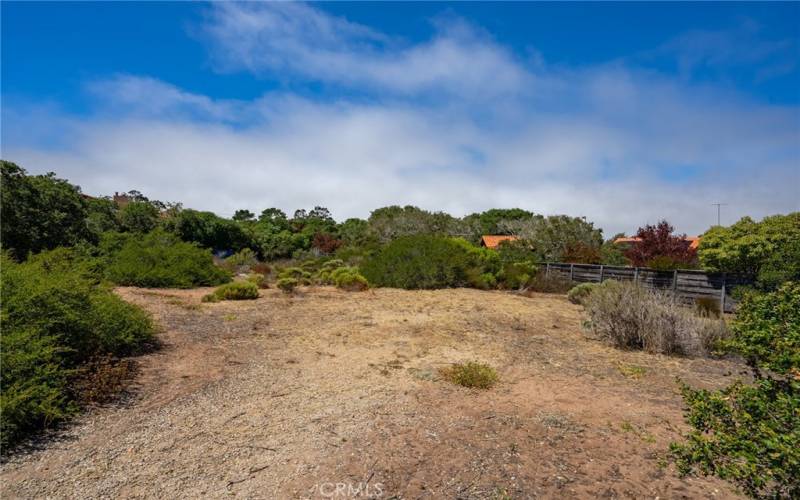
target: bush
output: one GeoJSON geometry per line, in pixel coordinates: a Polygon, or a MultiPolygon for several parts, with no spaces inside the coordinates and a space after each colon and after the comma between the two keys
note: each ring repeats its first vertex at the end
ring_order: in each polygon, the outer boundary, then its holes
{"type": "Polygon", "coordinates": [[[495,252],[474,246],[464,240],[426,235],[400,237],[388,244],[365,262],[361,268],[363,274],[370,283],[381,286],[410,289],[430,289],[469,286],[470,271],[479,275],[497,268],[499,261],[495,252]]]}
{"type": "Polygon", "coordinates": [[[331,280],[338,288],[350,291],[362,291],[368,289],[369,287],[368,281],[359,273],[357,268],[349,267],[340,267],[331,273],[331,280]]]}
{"type": "Polygon", "coordinates": [[[591,283],[582,283],[575,286],[567,292],[567,297],[569,301],[575,304],[583,304],[585,300],[591,293],[599,284],[591,283]]]}
{"type": "Polygon", "coordinates": [[[249,248],[245,248],[231,255],[223,261],[223,267],[230,272],[235,273],[250,271],[257,262],[256,254],[249,248]]]}
{"type": "Polygon", "coordinates": [[[800,282],[788,282],[775,292],[762,294],[752,293],[746,297],[737,311],[736,318],[732,325],[733,337],[724,344],[726,348],[741,355],[754,367],[780,373],[793,372],[800,376],[800,359],[800,282]]]}
{"type": "Polygon", "coordinates": [[[646,289],[636,284],[609,280],[594,289],[585,300],[585,306],[590,317],[592,330],[603,340],[619,348],[643,349],[649,352],[668,354],[703,355],[708,354],[718,342],[727,336],[727,328],[723,321],[698,316],[678,302],[673,296],[646,289]]]}
{"type": "Polygon", "coordinates": [[[249,274],[246,278],[247,281],[255,284],[258,288],[263,289],[268,289],[269,287],[268,281],[264,275],[260,274],[252,273],[254,274],[249,274]]]}
{"type": "Polygon", "coordinates": [[[124,356],[141,352],[153,337],[154,329],[150,317],[136,307],[121,300],[98,282],[74,251],[65,248],[32,257],[28,262],[20,264],[3,255],[1,281],[3,333],[1,337],[2,391],[0,395],[0,441],[4,447],[12,445],[31,432],[48,426],[66,418],[77,410],[71,387],[72,376],[76,369],[94,358],[107,355],[124,356]]]}
{"type": "Polygon", "coordinates": [[[457,364],[440,370],[441,375],[447,380],[455,384],[471,388],[487,389],[493,386],[498,380],[498,376],[495,369],[486,364],[470,361],[471,362],[457,364]]]}
{"type": "Polygon", "coordinates": [[[107,277],[116,284],[130,286],[176,288],[189,288],[199,286],[214,286],[230,281],[230,274],[214,265],[210,251],[201,249],[194,244],[183,242],[173,235],[158,231],[143,236],[131,237],[106,236],[108,240],[116,239],[115,245],[119,245],[119,250],[112,250],[108,256],[107,277]]]}
{"type": "Polygon", "coordinates": [[[722,344],[728,349],[745,356],[755,378],[755,383],[749,385],[738,382],[720,391],[696,390],[683,384],[682,391],[687,409],[684,417],[693,429],[685,436],[685,442],[671,444],[672,454],[681,475],[696,471],[706,475],[714,475],[733,482],[749,495],[758,498],[800,498],[800,366],[800,284],[790,282],[774,293],[748,296],[740,306],[732,326],[733,337],[722,344]]]}
{"type": "Polygon", "coordinates": [[[276,283],[276,286],[284,292],[288,294],[292,293],[299,284],[298,279],[287,277],[279,278],[276,283]]]}
{"type": "Polygon", "coordinates": [[[312,282],[312,273],[299,267],[289,267],[282,270],[278,273],[278,277],[279,281],[282,279],[294,279],[298,284],[303,285],[310,285],[312,282]]]}
{"type": "Polygon", "coordinates": [[[222,300],[250,300],[257,299],[259,295],[257,284],[247,281],[238,281],[219,286],[214,292],[203,297],[203,302],[216,302],[222,300]]]}
{"type": "Polygon", "coordinates": [[[531,284],[532,280],[537,274],[538,267],[534,264],[530,262],[523,261],[521,262],[512,262],[504,263],[500,271],[497,276],[497,280],[504,289],[522,289],[531,284]]]}

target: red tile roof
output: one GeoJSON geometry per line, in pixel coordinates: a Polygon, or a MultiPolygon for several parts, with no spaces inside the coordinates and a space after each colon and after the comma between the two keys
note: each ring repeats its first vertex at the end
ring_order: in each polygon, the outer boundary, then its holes
{"type": "Polygon", "coordinates": [[[514,241],[518,239],[516,236],[506,235],[483,235],[482,238],[482,245],[488,248],[495,249],[504,241],[514,241]]]}
{"type": "MultiPolygon", "coordinates": [[[[614,244],[627,243],[635,243],[641,240],[636,237],[621,237],[614,240],[614,244]]],[[[692,237],[688,236],[684,239],[690,242],[690,248],[695,249],[699,247],[700,240],[700,236],[692,237]]]]}

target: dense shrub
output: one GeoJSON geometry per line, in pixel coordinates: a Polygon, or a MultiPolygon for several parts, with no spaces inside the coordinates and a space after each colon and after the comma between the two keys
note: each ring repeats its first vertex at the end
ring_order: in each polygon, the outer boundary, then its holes
{"type": "Polygon", "coordinates": [[[108,258],[107,277],[112,281],[121,285],[148,287],[187,288],[198,286],[213,286],[229,281],[230,277],[226,271],[214,265],[210,251],[201,249],[193,244],[181,241],[176,236],[160,231],[156,231],[146,235],[123,238],[115,243],[119,249],[115,251],[111,243],[108,258]]]}
{"type": "Polygon", "coordinates": [[[498,257],[493,251],[476,247],[461,239],[422,235],[397,238],[365,261],[361,268],[363,274],[369,282],[379,286],[383,286],[410,289],[427,289],[468,286],[471,272],[479,275],[499,265],[498,257]]]}
{"type": "Polygon", "coordinates": [[[331,273],[331,280],[336,287],[349,291],[361,291],[366,290],[369,286],[368,281],[359,273],[357,268],[349,267],[339,267],[331,273]]]}
{"type": "Polygon", "coordinates": [[[789,214],[767,217],[758,223],[746,216],[730,227],[714,226],[702,236],[698,252],[700,262],[705,270],[716,272],[736,272],[756,275],[760,287],[767,290],[773,290],[785,281],[800,281],[800,212],[794,212],[789,214]]]}
{"type": "Polygon", "coordinates": [[[440,374],[447,380],[455,384],[471,388],[487,389],[493,386],[497,382],[498,378],[496,370],[487,364],[471,361],[464,363],[460,363],[440,370],[440,374]]]}
{"type": "Polygon", "coordinates": [[[232,273],[237,273],[250,271],[257,262],[256,255],[254,251],[248,248],[245,248],[231,255],[223,261],[222,266],[223,268],[232,273]]]}
{"type": "Polygon", "coordinates": [[[267,279],[264,275],[256,273],[252,273],[246,276],[246,280],[254,284],[261,289],[265,289],[269,288],[269,284],[267,279]]]}
{"type": "Polygon", "coordinates": [[[716,343],[727,336],[727,329],[723,321],[699,316],[678,302],[673,296],[644,288],[636,284],[609,280],[593,290],[585,300],[585,305],[590,317],[592,331],[602,339],[619,348],[643,349],[649,352],[669,354],[702,355],[709,353],[716,343]]]}
{"type": "Polygon", "coordinates": [[[249,281],[236,281],[219,286],[214,292],[203,297],[203,302],[216,302],[222,300],[251,300],[259,298],[258,285],[249,281]]]}
{"type": "Polygon", "coordinates": [[[96,278],[72,251],[60,249],[33,258],[20,265],[4,255],[2,259],[2,350],[2,379],[0,439],[4,447],[13,444],[30,432],[42,428],[67,417],[77,409],[70,387],[71,377],[76,369],[93,358],[105,355],[122,356],[139,353],[152,338],[153,326],[149,316],[136,307],[123,301],[99,284],[96,278]]]}
{"type": "Polygon", "coordinates": [[[530,262],[509,262],[503,263],[500,271],[497,275],[497,280],[502,287],[506,289],[522,289],[528,286],[537,274],[538,266],[530,262]]]}
{"type": "Polygon", "coordinates": [[[278,274],[278,279],[292,279],[296,281],[298,285],[310,285],[312,282],[312,273],[299,267],[289,267],[281,270],[278,274]]]}
{"type": "Polygon", "coordinates": [[[733,337],[722,345],[744,356],[753,372],[756,382],[750,385],[738,382],[720,391],[696,390],[683,384],[682,391],[687,408],[686,419],[693,429],[687,434],[684,443],[673,443],[671,449],[681,474],[697,471],[705,475],[715,475],[735,483],[748,495],[759,498],[800,498],[800,366],[800,284],[788,283],[774,293],[748,296],[740,306],[732,325],[733,337]]]}
{"type": "Polygon", "coordinates": [[[298,285],[299,285],[299,281],[297,279],[289,277],[285,277],[277,279],[276,286],[284,292],[288,294],[293,292],[298,285]]]}
{"type": "Polygon", "coordinates": [[[583,304],[585,300],[591,293],[599,284],[593,283],[582,283],[575,286],[567,292],[567,297],[569,301],[575,304],[583,304]]]}

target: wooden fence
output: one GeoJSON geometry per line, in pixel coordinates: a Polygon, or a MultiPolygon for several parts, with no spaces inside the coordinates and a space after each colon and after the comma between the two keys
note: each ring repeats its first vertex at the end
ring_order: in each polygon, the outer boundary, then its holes
{"type": "Polygon", "coordinates": [[[554,263],[544,263],[546,273],[556,273],[575,282],[593,282],[597,283],[610,279],[621,281],[633,281],[649,288],[665,291],[669,291],[688,303],[693,303],[699,298],[711,298],[719,300],[720,310],[732,312],[737,302],[730,295],[732,289],[737,286],[753,284],[753,277],[748,275],[725,273],[710,273],[703,271],[691,270],[660,271],[655,269],[636,267],[626,267],[586,264],[554,263]]]}

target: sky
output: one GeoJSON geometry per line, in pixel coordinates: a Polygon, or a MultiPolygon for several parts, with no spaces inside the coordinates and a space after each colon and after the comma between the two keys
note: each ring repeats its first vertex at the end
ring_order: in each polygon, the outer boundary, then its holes
{"type": "Polygon", "coordinates": [[[0,155],[34,173],[55,172],[95,196],[136,189],[150,197],[228,216],[241,207],[257,213],[274,205],[291,214],[296,208],[329,207],[336,219],[363,217],[379,206],[410,204],[459,216],[491,208],[521,207],[538,213],[584,216],[611,235],[667,218],[681,233],[699,234],[717,221],[716,203],[723,203],[721,222],[727,226],[746,214],[755,218],[800,210],[800,3],[317,3],[1,2],[0,155]]]}

